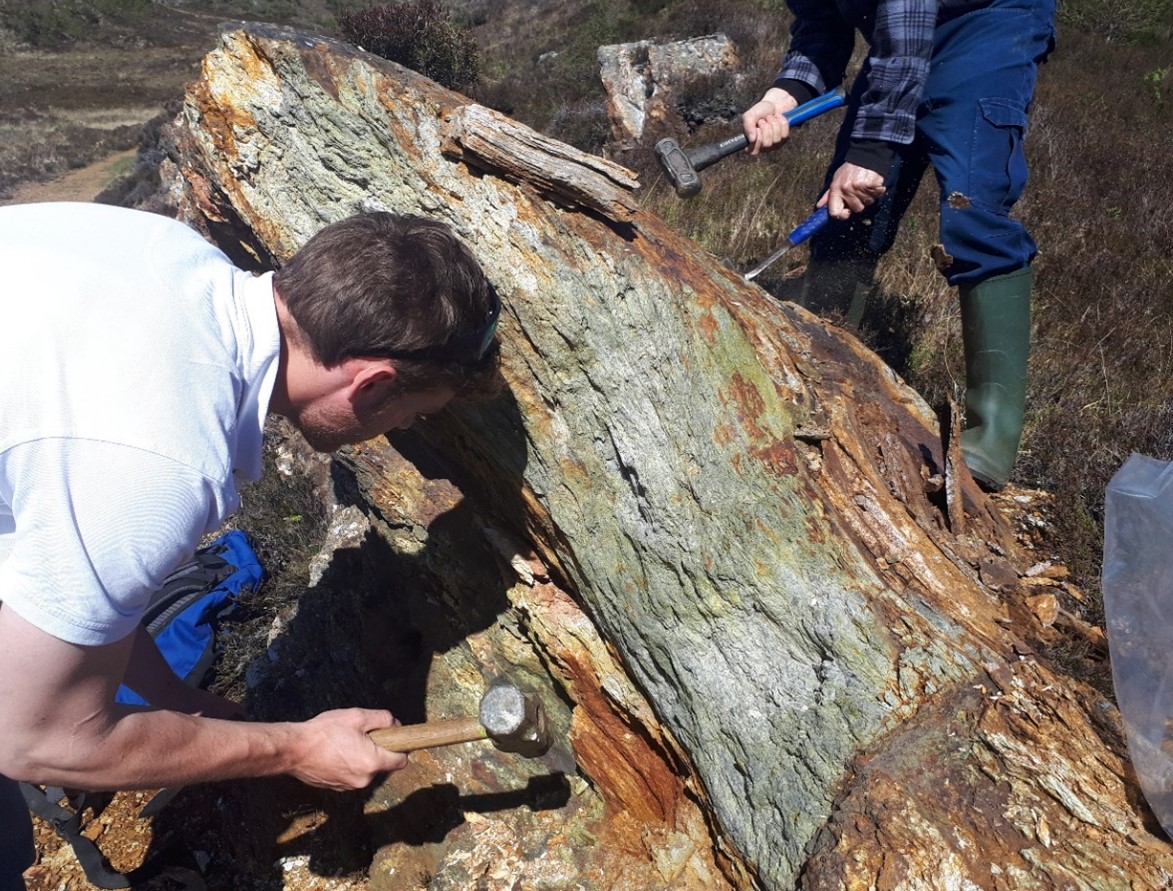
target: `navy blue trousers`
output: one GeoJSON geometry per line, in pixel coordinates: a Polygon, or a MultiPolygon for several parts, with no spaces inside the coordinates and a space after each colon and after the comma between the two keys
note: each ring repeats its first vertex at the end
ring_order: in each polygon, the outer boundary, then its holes
{"type": "Polygon", "coordinates": [[[15,782],[0,775],[0,891],[23,891],[26,887],[22,873],[35,862],[35,854],[31,816],[28,807],[15,782]]]}
{"type": "MultiPolygon", "coordinates": [[[[1036,253],[1035,243],[1021,222],[1009,215],[1026,186],[1028,170],[1023,145],[1038,68],[1054,46],[1055,0],[993,0],[986,6],[938,23],[928,78],[919,108],[914,142],[898,150],[883,198],[868,210],[845,221],[833,221],[812,239],[812,258],[821,261],[875,261],[893,245],[899,225],[929,165],[935,171],[940,195],[939,239],[947,255],[941,271],[952,285],[973,284],[1029,266],[1036,253]]],[[[868,84],[866,63],[852,88],[826,184],[845,156],[859,100],[868,84]]]]}

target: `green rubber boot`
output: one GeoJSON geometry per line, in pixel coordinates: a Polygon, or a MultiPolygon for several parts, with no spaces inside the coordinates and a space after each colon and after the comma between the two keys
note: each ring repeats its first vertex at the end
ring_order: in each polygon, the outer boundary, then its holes
{"type": "Polygon", "coordinates": [[[1023,428],[1030,333],[1030,299],[1033,273],[1029,267],[1009,274],[998,276],[972,286],[960,286],[960,300],[966,371],[966,427],[961,436],[961,447],[966,463],[975,479],[986,489],[996,491],[1005,486],[1014,465],[1023,428]]]}
{"type": "Polygon", "coordinates": [[[850,330],[857,331],[864,315],[869,297],[874,289],[875,262],[842,260],[833,262],[811,261],[804,275],[798,302],[801,306],[850,330]]]}

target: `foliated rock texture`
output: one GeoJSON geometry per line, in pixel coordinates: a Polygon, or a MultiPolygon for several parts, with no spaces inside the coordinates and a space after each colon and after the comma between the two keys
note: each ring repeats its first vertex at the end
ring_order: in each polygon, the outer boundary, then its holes
{"type": "Polygon", "coordinates": [[[477,750],[423,755],[378,798],[387,810],[371,880],[389,888],[409,873],[439,888],[1161,888],[1173,872],[1173,856],[1141,811],[1111,705],[1034,656],[1041,627],[1024,608],[1018,572],[1031,564],[1000,514],[964,474],[947,478],[939,422],[919,398],[853,338],[751,285],[632,202],[594,200],[592,187],[551,188],[575,160],[562,154],[541,177],[454,151],[453,118],[471,102],[399,67],[324,38],[255,25],[224,32],[172,129],[177,194],[184,214],[244,263],[278,263],[323,224],[366,209],[422,214],[448,222],[479,257],[506,303],[500,327],[506,391],[495,402],[451,408],[407,435],[372,441],[338,456],[335,482],[372,518],[370,566],[400,598],[427,661],[416,688],[429,710],[469,708],[486,675],[509,673],[548,693],[559,743],[545,760],[526,765],[477,750]],[[449,815],[426,826],[393,804],[415,798],[420,814],[449,815]]]}

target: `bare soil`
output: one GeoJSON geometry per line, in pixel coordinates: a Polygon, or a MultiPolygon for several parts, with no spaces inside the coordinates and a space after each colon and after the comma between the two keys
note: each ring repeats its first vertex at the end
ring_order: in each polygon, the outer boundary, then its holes
{"type": "Polygon", "coordinates": [[[15,185],[10,191],[8,198],[0,197],[0,206],[7,204],[32,203],[54,201],[91,201],[110,185],[128,172],[133,165],[137,154],[134,148],[115,153],[86,166],[45,182],[28,182],[15,185]]]}

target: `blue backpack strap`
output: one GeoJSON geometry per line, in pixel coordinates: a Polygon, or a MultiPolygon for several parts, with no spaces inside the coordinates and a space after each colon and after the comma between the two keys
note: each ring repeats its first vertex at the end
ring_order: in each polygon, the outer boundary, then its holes
{"type": "MultiPolygon", "coordinates": [[[[233,609],[241,592],[255,588],[263,580],[264,572],[244,533],[233,529],[198,551],[193,560],[174,571],[151,599],[142,620],[170,666],[187,683],[195,687],[201,683],[215,656],[215,621],[224,617],[233,609]]],[[[116,697],[118,702],[130,705],[149,705],[146,701],[129,688],[121,686],[116,697]]]]}

